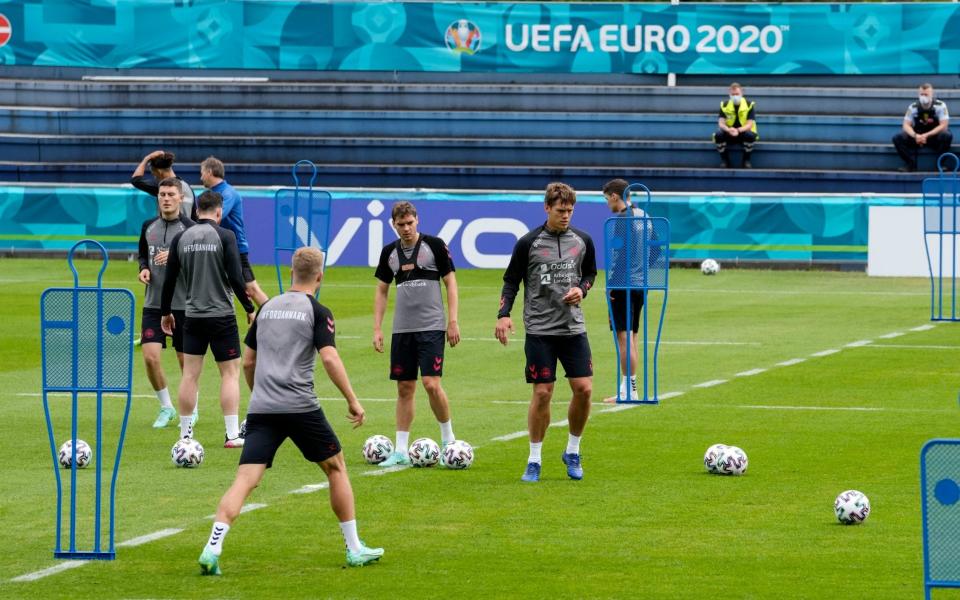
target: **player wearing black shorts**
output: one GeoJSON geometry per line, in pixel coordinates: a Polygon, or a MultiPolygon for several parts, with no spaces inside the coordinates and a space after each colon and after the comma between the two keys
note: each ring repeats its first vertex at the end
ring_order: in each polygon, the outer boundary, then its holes
{"type": "Polygon", "coordinates": [[[208,542],[198,559],[202,574],[220,575],[219,559],[224,538],[240,512],[246,499],[272,464],[278,448],[289,437],[306,459],[317,463],[328,477],[331,506],[338,519],[347,548],[347,563],[351,566],[360,566],[379,560],[383,554],[383,548],[367,548],[358,538],[353,494],[340,444],[318,403],[314,389],[314,372],[318,352],[327,375],[347,400],[349,421],[357,428],[364,423],[365,413],[353,391],[345,369],[335,346],[335,323],[332,313],[313,298],[322,281],[323,254],[316,248],[302,247],[295,252],[293,258],[293,284],[286,293],[268,300],[261,308],[245,339],[244,370],[246,380],[252,392],[248,413],[246,439],[235,480],[220,501],[208,542]]]}
{"type": "Polygon", "coordinates": [[[238,419],[239,398],[240,343],[233,300],[234,293],[247,313],[248,324],[252,322],[255,309],[246,294],[235,237],[232,232],[218,226],[222,213],[222,198],[216,192],[204,192],[197,201],[198,223],[175,237],[169,250],[167,279],[164,283],[161,301],[162,329],[170,335],[178,325],[183,327],[184,370],[178,396],[181,437],[193,437],[193,412],[197,403],[197,388],[207,348],[211,349],[221,374],[220,399],[226,431],[224,448],[242,447],[238,419]],[[185,319],[181,325],[170,312],[176,281],[182,270],[185,298],[185,319]]]}
{"type": "Polygon", "coordinates": [[[398,389],[396,446],[393,454],[381,463],[382,467],[410,464],[407,453],[410,431],[414,416],[414,398],[418,369],[435,417],[440,425],[442,445],[455,441],[447,396],[441,384],[443,370],[445,338],[452,348],[460,341],[458,322],[458,296],[454,265],[445,242],[439,238],[417,232],[418,219],[415,207],[410,202],[397,202],[392,209],[392,222],[399,236],[398,240],[384,247],[375,274],[378,280],[374,300],[374,323],[373,346],[378,353],[384,350],[382,323],[386,310],[390,283],[396,281],[397,294],[390,351],[390,379],[396,380],[398,389]],[[449,318],[445,321],[440,282],[446,287],[449,318]]]}
{"type": "Polygon", "coordinates": [[[546,189],[544,206],[547,221],[518,240],[505,273],[495,336],[505,346],[508,342],[508,335],[514,328],[510,313],[522,281],[524,288],[523,319],[526,332],[526,381],[534,385],[528,416],[530,453],[522,481],[539,482],[542,445],[550,419],[550,404],[553,394],[558,359],[563,367],[573,393],[568,410],[569,431],[567,448],[562,457],[569,477],[578,481],[583,475],[580,456],[580,439],[589,416],[593,374],[591,353],[580,303],[593,285],[597,272],[594,245],[589,235],[570,226],[576,198],[575,190],[563,183],[550,183],[546,189]]]}
{"type": "MultiPolygon", "coordinates": [[[[620,369],[622,374],[618,396],[625,399],[628,395],[627,386],[631,387],[631,397],[637,400],[637,388],[636,375],[639,359],[637,334],[639,330],[640,313],[645,298],[641,290],[629,290],[630,316],[629,320],[631,332],[629,346],[627,345],[628,313],[627,303],[628,293],[623,289],[609,289],[607,292],[610,299],[613,321],[610,327],[617,333],[617,342],[620,349],[620,369]],[[627,362],[628,353],[623,350],[629,347],[629,370],[627,362]]],[[[606,183],[602,190],[609,209],[618,217],[644,217],[644,211],[627,203],[623,196],[629,183],[622,179],[615,179],[606,183]]],[[[616,402],[617,396],[604,398],[604,402],[616,402]]],[[[636,260],[636,266],[640,266],[640,261],[636,260]]]]}
{"type": "MultiPolygon", "coordinates": [[[[145,286],[145,296],[141,322],[142,351],[147,375],[160,403],[160,410],[153,424],[153,428],[164,428],[174,419],[177,411],[173,408],[161,359],[161,352],[166,346],[167,335],[161,329],[161,291],[164,283],[169,246],[177,235],[195,223],[181,213],[182,194],[179,179],[163,179],[158,186],[158,200],[159,216],[143,222],[139,242],[139,279],[145,286]]],[[[185,305],[185,293],[182,285],[177,285],[172,302],[172,310],[182,325],[185,305]]],[[[183,327],[179,326],[174,329],[171,337],[182,372],[183,364],[183,327]]]]}

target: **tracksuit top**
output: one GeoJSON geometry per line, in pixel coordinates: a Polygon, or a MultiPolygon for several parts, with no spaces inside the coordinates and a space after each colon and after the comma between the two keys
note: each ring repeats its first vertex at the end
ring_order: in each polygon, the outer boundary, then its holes
{"type": "MultiPolygon", "coordinates": [[[[168,221],[159,216],[144,222],[142,226],[139,243],[139,270],[150,269],[150,283],[146,286],[144,308],[160,309],[161,305],[161,296],[168,264],[158,265],[154,263],[154,258],[157,252],[168,250],[176,236],[195,223],[185,216],[181,213],[178,218],[168,221]]],[[[181,276],[181,281],[176,285],[171,306],[173,310],[184,310],[186,297],[185,284],[181,276]]]]}

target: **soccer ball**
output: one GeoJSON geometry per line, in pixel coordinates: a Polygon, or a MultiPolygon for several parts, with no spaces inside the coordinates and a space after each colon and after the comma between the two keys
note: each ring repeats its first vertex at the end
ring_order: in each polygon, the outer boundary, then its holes
{"type": "Polygon", "coordinates": [[[719,451],[716,460],[716,473],[724,475],[742,475],[747,470],[748,464],[748,458],[744,451],[738,447],[734,446],[727,446],[719,451]]]}
{"type": "Polygon", "coordinates": [[[707,450],[703,459],[704,465],[709,473],[718,474],[719,472],[717,465],[717,460],[723,450],[727,450],[728,446],[723,444],[712,444],[707,450]]]}
{"type": "Polygon", "coordinates": [[[871,510],[869,499],[862,492],[855,490],[847,490],[838,495],[834,504],[834,509],[837,519],[842,523],[847,525],[856,524],[865,521],[869,515],[871,510]]]}
{"type": "Polygon", "coordinates": [[[414,467],[432,467],[439,461],[440,449],[437,443],[431,439],[427,438],[420,438],[411,443],[408,453],[409,458],[414,467]]]}
{"type": "Polygon", "coordinates": [[[247,422],[245,418],[239,425],[239,437],[241,438],[245,438],[247,433],[246,426],[247,422]]]}
{"type": "MultiPolygon", "coordinates": [[[[77,439],[76,452],[77,468],[83,468],[88,465],[92,457],[92,450],[88,444],[83,440],[77,439]]],[[[71,439],[63,443],[60,448],[58,454],[58,462],[62,468],[71,468],[72,462],[73,443],[71,439]]]]}
{"type": "Polygon", "coordinates": [[[720,270],[720,265],[716,260],[707,258],[703,261],[700,266],[701,272],[705,275],[713,275],[717,274],[720,270]]]}
{"type": "Polygon", "coordinates": [[[197,467],[203,462],[204,454],[204,450],[201,444],[196,440],[189,438],[182,438],[175,443],[171,450],[171,457],[174,464],[179,467],[186,468],[193,468],[197,467]]]}
{"type": "Polygon", "coordinates": [[[362,454],[367,463],[372,464],[379,464],[388,458],[392,453],[394,449],[393,444],[389,438],[383,435],[375,435],[368,438],[363,445],[362,454]]]}
{"type": "Polygon", "coordinates": [[[441,463],[448,468],[458,470],[467,468],[472,465],[474,458],[473,447],[468,443],[461,440],[457,440],[443,447],[441,458],[441,463]]]}

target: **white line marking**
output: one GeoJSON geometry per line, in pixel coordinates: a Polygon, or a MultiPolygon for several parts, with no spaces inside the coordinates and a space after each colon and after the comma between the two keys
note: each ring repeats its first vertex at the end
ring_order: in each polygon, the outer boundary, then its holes
{"type": "Polygon", "coordinates": [[[378,476],[393,472],[398,472],[410,468],[410,465],[397,465],[389,467],[379,467],[374,470],[370,470],[362,472],[361,475],[370,476],[378,476]]]}
{"type": "MultiPolygon", "coordinates": [[[[243,505],[240,511],[241,515],[242,514],[263,508],[267,507],[267,504],[255,503],[249,503],[243,505]]],[[[212,519],[216,517],[216,514],[210,514],[205,517],[207,520],[212,519]]]]}
{"type": "Polygon", "coordinates": [[[641,405],[637,404],[620,404],[615,406],[598,411],[600,413],[610,413],[623,411],[635,408],[641,405]]]}
{"type": "MultiPolygon", "coordinates": [[[[506,401],[500,400],[494,400],[489,402],[492,404],[511,405],[529,405],[531,401],[527,400],[506,401]]],[[[601,401],[595,401],[590,403],[593,405],[603,405],[607,403],[601,401]]]]}
{"type": "Polygon", "coordinates": [[[871,340],[860,340],[846,344],[844,347],[853,348],[861,347],[869,345],[874,342],[871,340]]]}
{"type": "Polygon", "coordinates": [[[742,377],[747,377],[760,374],[765,372],[768,370],[764,368],[757,368],[741,372],[735,374],[735,376],[742,377]]]}
{"type": "Polygon", "coordinates": [[[287,492],[290,494],[306,494],[315,492],[329,487],[329,483],[320,483],[318,484],[309,484],[297,489],[287,492]]]}
{"type": "MultiPolygon", "coordinates": [[[[24,393],[16,393],[15,396],[26,397],[41,397],[43,392],[26,392],[24,393]]],[[[51,397],[67,396],[71,396],[72,392],[49,392],[47,395],[51,397]]],[[[131,398],[156,398],[156,394],[132,394],[131,398]]],[[[103,397],[126,397],[126,394],[116,393],[104,393],[103,397]]],[[[79,392],[79,394],[83,396],[93,395],[97,393],[95,392],[79,392]]]]}
{"type": "MultiPolygon", "coordinates": [[[[365,402],[396,402],[396,398],[359,398],[361,404],[365,402]]],[[[318,397],[318,400],[323,401],[337,401],[344,402],[344,397],[318,397]]]]}
{"type": "Polygon", "coordinates": [[[805,362],[808,359],[804,358],[793,358],[795,359],[790,359],[776,364],[775,366],[780,366],[784,367],[791,366],[805,362]]]}
{"type": "Polygon", "coordinates": [[[870,344],[870,348],[918,349],[941,350],[960,350],[960,346],[952,345],[919,345],[897,344],[870,344]]]}
{"type": "Polygon", "coordinates": [[[919,332],[927,331],[935,328],[935,325],[931,324],[924,324],[926,325],[922,325],[912,328],[910,328],[910,331],[919,332]]]}
{"type": "Polygon", "coordinates": [[[51,575],[67,570],[85,565],[92,561],[86,560],[73,560],[75,561],[64,562],[48,568],[38,571],[13,578],[11,581],[16,582],[25,582],[34,581],[42,578],[51,575]]]}
{"type": "Polygon", "coordinates": [[[893,332],[887,334],[878,336],[880,340],[881,339],[891,339],[905,335],[903,332],[893,332]]]}
{"type": "MultiPolygon", "coordinates": [[[[665,340],[660,342],[663,345],[689,345],[712,346],[762,346],[761,342],[742,342],[720,341],[691,341],[665,340]]],[[[461,336],[461,341],[482,342],[500,342],[494,336],[485,337],[465,337],[461,336]]],[[[336,339],[347,339],[351,340],[364,339],[368,339],[364,336],[338,334],[336,339]]],[[[520,342],[525,341],[525,337],[511,337],[511,341],[520,342]]],[[[654,345],[656,341],[649,341],[647,345],[654,345]]]]}
{"type": "Polygon", "coordinates": [[[663,394],[659,395],[659,400],[665,400],[681,396],[685,393],[681,391],[673,391],[675,392],[670,392],[663,394]]]}
{"type": "Polygon", "coordinates": [[[165,529],[131,539],[117,544],[117,547],[134,547],[177,534],[185,530],[184,529],[174,528],[169,529],[165,529]]]}
{"type": "Polygon", "coordinates": [[[715,380],[711,380],[704,382],[692,385],[691,387],[696,388],[707,388],[717,386],[729,381],[725,379],[717,379],[715,380]]]}
{"type": "Polygon", "coordinates": [[[823,357],[835,354],[840,352],[840,349],[829,349],[813,353],[809,356],[814,357],[823,357]]]}
{"type": "Polygon", "coordinates": [[[525,430],[523,431],[518,431],[504,435],[491,438],[491,441],[508,441],[519,438],[527,436],[528,432],[525,430]]]}
{"type": "Polygon", "coordinates": [[[801,410],[824,411],[846,411],[869,412],[875,412],[884,411],[884,408],[868,407],[833,407],[811,406],[788,406],[766,405],[735,405],[731,408],[755,409],[772,410],[801,410]]]}
{"type": "Polygon", "coordinates": [[[561,427],[566,426],[568,425],[568,421],[567,419],[563,419],[563,420],[555,422],[550,423],[548,427],[561,427]]]}

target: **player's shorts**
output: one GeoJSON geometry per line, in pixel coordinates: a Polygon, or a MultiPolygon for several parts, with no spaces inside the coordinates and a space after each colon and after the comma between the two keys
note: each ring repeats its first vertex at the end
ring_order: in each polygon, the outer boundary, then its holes
{"type": "Polygon", "coordinates": [[[418,367],[422,376],[442,376],[446,332],[442,330],[399,333],[392,334],[390,357],[390,379],[400,381],[417,380],[418,367]]]}
{"type": "Polygon", "coordinates": [[[252,282],[256,279],[251,266],[249,259],[248,253],[242,253],[238,256],[240,256],[241,267],[243,279],[246,283],[252,282]]]}
{"type": "Polygon", "coordinates": [[[235,315],[216,317],[186,317],[183,329],[183,349],[184,354],[204,356],[209,346],[216,361],[221,362],[241,358],[239,333],[235,315]]]}
{"type": "Polygon", "coordinates": [[[312,462],[321,462],[341,452],[341,445],[326,418],[322,410],[318,409],[309,412],[299,413],[251,413],[246,416],[246,434],[239,464],[265,464],[269,469],[281,444],[289,437],[299,449],[304,458],[312,462]]]}
{"type": "MultiPolygon", "coordinates": [[[[626,290],[609,290],[609,295],[613,317],[613,321],[611,328],[616,331],[626,331],[627,327],[626,319],[627,315],[627,297],[626,290]]],[[[630,297],[631,328],[634,333],[638,332],[639,328],[640,312],[643,305],[643,292],[638,290],[631,290],[630,297]]]]}
{"type": "MultiPolygon", "coordinates": [[[[144,307],[142,312],[141,343],[160,343],[165,349],[167,335],[162,331],[161,324],[162,315],[160,309],[144,307]]],[[[175,326],[173,330],[172,341],[173,346],[177,352],[183,352],[183,330],[185,322],[185,314],[183,310],[172,310],[175,321],[175,326]]]]}
{"type": "Polygon", "coordinates": [[[527,333],[525,342],[526,364],[525,374],[527,383],[551,383],[556,381],[556,367],[558,358],[563,367],[567,378],[589,377],[593,375],[591,351],[586,333],[562,336],[542,335],[532,335],[527,333]]]}

